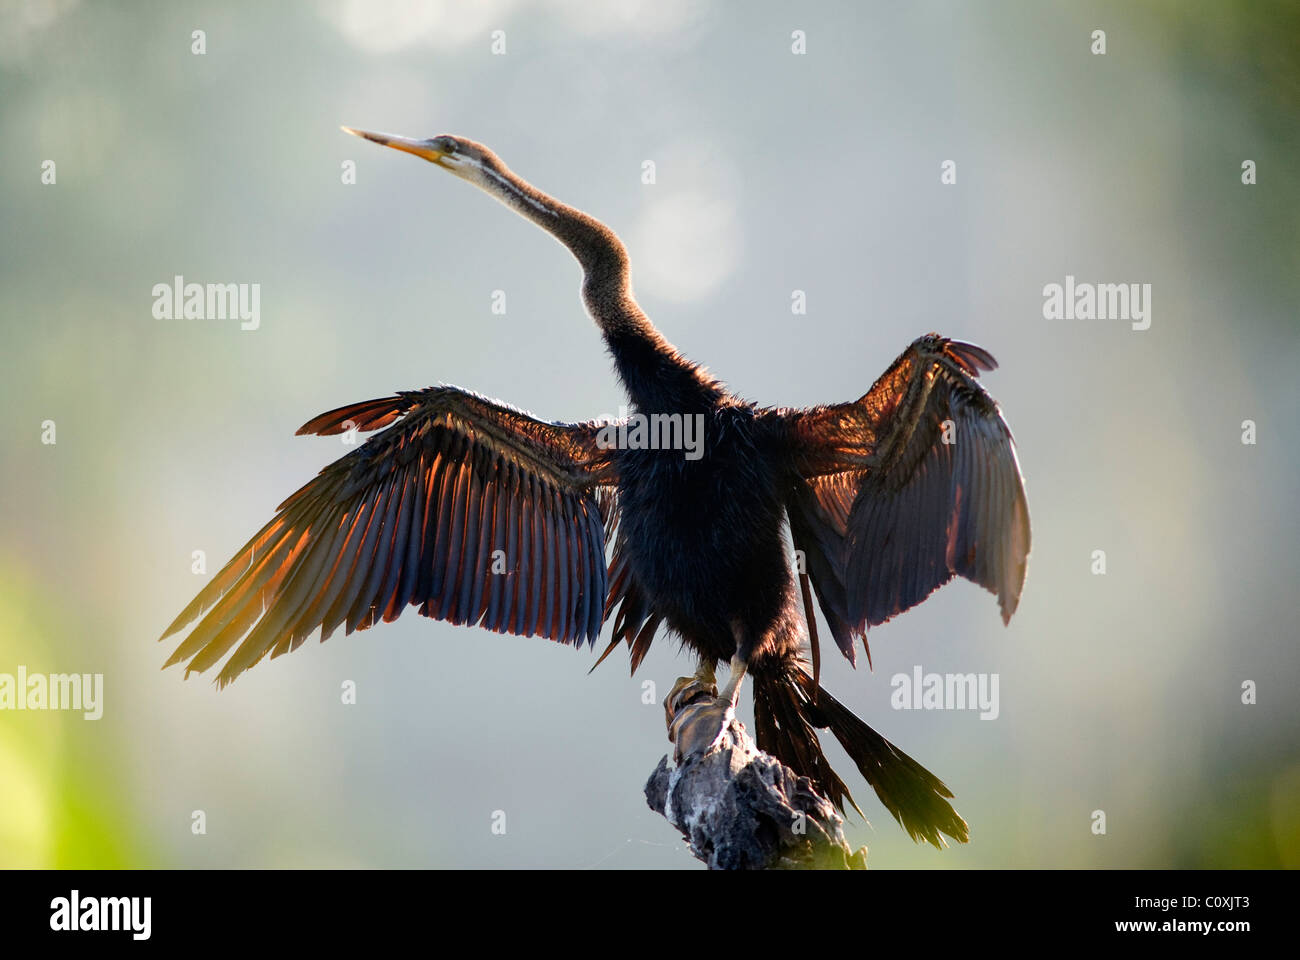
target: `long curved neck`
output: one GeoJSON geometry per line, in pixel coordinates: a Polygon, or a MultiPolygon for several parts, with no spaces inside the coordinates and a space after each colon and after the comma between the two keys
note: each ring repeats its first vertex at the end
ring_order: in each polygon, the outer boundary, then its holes
{"type": "Polygon", "coordinates": [[[501,164],[498,169],[482,167],[477,185],[563,243],[577,259],[584,272],[582,293],[585,306],[601,331],[622,380],[636,406],[648,409],[677,409],[716,402],[726,391],[695,364],[686,359],[661,335],[636,302],[631,289],[628,254],[615,232],[588,214],[560,202],[532,186],[501,164]]]}

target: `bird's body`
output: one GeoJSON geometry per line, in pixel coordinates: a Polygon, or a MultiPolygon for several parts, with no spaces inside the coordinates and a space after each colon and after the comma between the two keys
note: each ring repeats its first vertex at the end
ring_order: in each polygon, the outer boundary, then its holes
{"type": "Polygon", "coordinates": [[[941,833],[965,841],[966,825],[947,802],[948,788],[821,689],[813,591],[839,650],[853,662],[855,640],[959,574],[996,593],[1006,621],[1018,603],[1029,545],[1028,510],[1010,432],[975,376],[995,363],[981,348],[931,335],[916,340],[858,401],[800,410],[758,407],[741,399],[666,342],[632,297],[626,250],[608,227],[526,184],[483,145],[451,136],[421,140],[348,131],[429,160],[484,190],[562,241],[583,267],[582,301],[600,330],[631,404],[623,424],[549,422],[453,386],[430,388],[337,408],[310,420],[298,433],[380,432],[297,491],[177,618],[165,636],[202,617],[168,661],[202,671],[228,655],[218,679],[223,685],[264,657],[294,650],[312,633],[366,628],[415,604],[423,615],[510,633],[592,644],[612,614],[613,638],[601,659],[626,641],[635,671],[662,625],[694,653],[706,685],[719,661],[731,665],[731,681],[708,715],[724,724],[745,674],[753,677],[757,742],[841,805],[854,802],[822,753],[816,729],[830,730],[889,809],[913,836],[941,844],[941,833]],[[812,674],[803,669],[805,647],[811,652],[812,674]]]}
{"type": "Polygon", "coordinates": [[[701,656],[728,662],[738,653],[755,670],[763,657],[796,655],[799,644],[782,629],[794,610],[795,592],[789,552],[784,539],[785,511],[784,492],[791,481],[772,423],[749,405],[725,395],[702,412],[704,457],[688,461],[679,451],[624,449],[618,454],[620,526],[630,571],[666,624],[701,656]]]}

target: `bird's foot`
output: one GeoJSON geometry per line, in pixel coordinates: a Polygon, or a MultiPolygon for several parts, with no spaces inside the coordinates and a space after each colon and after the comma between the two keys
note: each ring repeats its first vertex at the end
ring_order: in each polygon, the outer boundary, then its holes
{"type": "Polygon", "coordinates": [[[685,758],[695,753],[708,753],[722,742],[735,716],[733,698],[726,696],[719,696],[716,685],[697,676],[678,678],[664,702],[670,741],[674,743],[674,760],[679,763],[685,758]]]}

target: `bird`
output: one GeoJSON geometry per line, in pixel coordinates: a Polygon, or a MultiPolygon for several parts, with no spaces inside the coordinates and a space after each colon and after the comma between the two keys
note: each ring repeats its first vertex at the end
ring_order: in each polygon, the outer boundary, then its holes
{"type": "Polygon", "coordinates": [[[423,159],[482,190],[559,240],[581,267],[581,300],[601,335],[629,401],[623,420],[549,421],[497,400],[445,383],[339,407],[306,421],[297,435],[374,434],[297,490],[179,614],[159,639],[186,632],[163,667],[184,663],[186,676],[222,664],[215,683],[221,688],[266,657],[290,653],[318,630],[322,639],[392,621],[413,605],[423,617],[593,648],[609,620],[612,635],[599,661],[625,643],[634,675],[661,629],[695,657],[696,673],[677,682],[706,685],[705,718],[721,732],[734,714],[744,677],[752,677],[756,744],[814,785],[842,811],[861,809],[824,754],[818,731],[827,731],[841,744],[881,803],[915,841],[941,846],[970,839],[948,786],[824,690],[813,594],[837,650],[853,665],[859,641],[871,663],[866,631],[913,607],[956,576],[994,593],[1005,625],[1019,606],[1030,548],[1029,512],[1016,445],[999,407],[977,378],[998,365],[983,347],[931,333],[914,340],[858,400],[802,408],[761,406],[740,397],[666,340],[634,299],[627,248],[607,225],[522,180],[486,145],[456,135],[414,138],[342,127],[344,132],[423,159]],[[714,676],[720,663],[730,672],[720,692],[714,676]]]}

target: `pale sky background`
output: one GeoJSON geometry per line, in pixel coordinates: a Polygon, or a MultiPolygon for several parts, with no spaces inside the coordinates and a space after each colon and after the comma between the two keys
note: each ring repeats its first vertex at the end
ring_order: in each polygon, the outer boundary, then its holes
{"type": "Polygon", "coordinates": [[[155,638],[206,581],[189,570],[199,548],[214,573],[288,494],[344,450],[335,439],[292,437],[310,416],[345,403],[447,381],[561,420],[613,415],[624,401],[578,294],[579,268],[554,240],[428,164],[342,135],[339,123],[418,136],[452,132],[486,142],[525,179],[608,222],[628,243],[640,302],[671,341],[753,401],[792,406],[857,398],[914,337],[932,330],[981,343],[1002,365],[984,379],[1018,438],[1035,539],[1020,613],[1004,629],[993,598],[962,580],[871,635],[875,673],[826,658],[824,685],[951,786],[973,842],[941,852],[911,843],[833,743],[827,750],[873,822],[848,821],[873,867],[1300,866],[1299,658],[1296,641],[1300,105],[1294,4],[988,3],[346,2],[288,4],[0,3],[0,318],[0,389],[7,440],[0,449],[0,671],[103,672],[105,717],[0,712],[0,865],[699,868],[641,792],[667,744],[661,706],[641,704],[642,680],[665,690],[694,664],[662,635],[635,680],[622,649],[588,677],[594,653],[437,623],[415,615],[259,665],[226,690],[160,666],[174,647],[155,638]],[[261,284],[261,329],[245,333],[236,321],[154,320],[150,289],[178,274],[192,281],[261,284]],[[924,670],[999,674],[1001,716],[890,710],[890,676],[924,670]],[[1152,284],[1152,325],[1043,319],[1043,286],[1065,280],[1152,284]],[[1090,54],[1092,30],[1106,30],[1107,54],[1090,54]],[[790,314],[794,289],[807,291],[807,315],[790,314]],[[507,292],[507,315],[491,314],[493,290],[507,292]],[[57,445],[39,442],[45,419],[57,422],[57,445]],[[1093,550],[1106,551],[1107,575],[1091,574],[1093,550]],[[191,834],[193,810],[207,814],[207,836],[191,834]],[[1245,680],[1258,683],[1258,704],[1240,703],[1245,680]],[[791,53],[792,30],[806,31],[807,54],[791,53]],[[957,184],[940,184],[943,161],[956,161],[957,184]],[[357,705],[339,703],[345,680],[357,683],[357,705]],[[53,159],[58,183],[41,184],[41,162],[53,159]],[[1257,185],[1240,183],[1246,159],[1257,162],[1257,185]],[[339,182],[345,160],[357,162],[356,185],[339,182]],[[194,29],[206,31],[206,54],[190,53],[194,29]],[[1089,830],[1096,809],[1108,816],[1104,838],[1089,830]],[[1245,419],[1257,423],[1258,443],[1241,444],[1245,419]],[[506,835],[490,832],[494,810],[506,811],[506,835]],[[491,53],[493,30],[505,31],[506,55],[491,53]]]}

